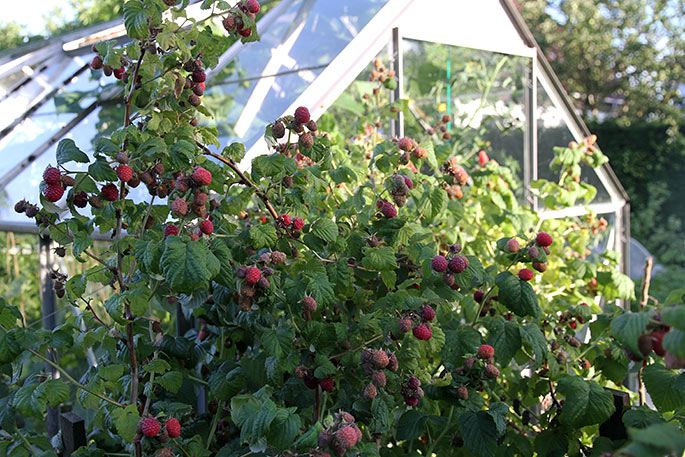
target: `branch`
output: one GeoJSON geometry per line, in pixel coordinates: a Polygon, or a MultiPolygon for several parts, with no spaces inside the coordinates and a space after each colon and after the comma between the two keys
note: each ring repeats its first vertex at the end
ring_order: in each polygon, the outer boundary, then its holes
{"type": "Polygon", "coordinates": [[[263,201],[267,209],[274,219],[278,219],[278,215],[265,193],[242,172],[234,160],[225,158],[222,156],[209,150],[206,146],[196,141],[196,144],[202,149],[204,154],[211,156],[222,162],[231,168],[238,176],[243,184],[254,189],[259,198],[263,201]]]}
{"type": "Polygon", "coordinates": [[[335,355],[329,356],[329,360],[344,356],[345,355],[354,352],[359,349],[377,340],[383,336],[383,334],[378,334],[371,339],[357,346],[356,347],[335,355]]]}
{"type": "Polygon", "coordinates": [[[641,296],[640,307],[643,308],[648,304],[649,298],[649,290],[651,279],[653,261],[653,257],[648,257],[645,262],[644,270],[644,274],[643,281],[641,289],[641,296]]]}
{"type": "Polygon", "coordinates": [[[136,89],[136,82],[139,70],[142,63],[143,58],[147,49],[141,46],[141,53],[133,73],[131,81],[131,85],[129,93],[125,100],[125,123],[124,127],[128,126],[131,122],[130,117],[130,109],[131,105],[132,97],[136,89]]]}

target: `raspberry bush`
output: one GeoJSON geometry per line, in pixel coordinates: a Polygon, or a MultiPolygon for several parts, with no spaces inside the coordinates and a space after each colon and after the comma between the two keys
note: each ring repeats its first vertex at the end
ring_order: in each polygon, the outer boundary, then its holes
{"type": "MultiPolygon", "coordinates": [[[[89,443],[75,455],[195,456],[514,455],[662,455],[681,452],[685,377],[676,370],[685,366],[685,310],[682,293],[674,293],[664,306],[625,310],[616,301],[632,299],[633,284],[617,270],[615,253],[593,254],[592,247],[607,225],[594,217],[546,221],[520,202],[514,173],[472,146],[453,147],[447,129],[437,137],[433,128],[420,138],[386,138],[382,127],[404,104],[389,105],[381,95],[398,83],[379,59],[371,71],[372,93],[362,97],[364,112],[354,123],[338,123],[331,114],[315,121],[304,106],[270,124],[264,133],[271,150],[241,169],[244,147],[236,142],[217,152],[217,130],[199,124],[197,115],[211,116],[201,99],[211,86],[205,74],[232,41],[258,39],[254,15],[260,11],[259,2],[204,2],[209,18],[221,18],[222,32],[205,21],[183,20],[185,7],[172,0],[129,0],[124,6],[124,20],[131,42],[123,47],[99,43],[92,70],[114,75],[123,86],[124,121],[111,135],[98,138],[91,157],[70,139],[59,142],[55,166],[46,169],[40,203],[20,202],[16,205],[76,258],[93,264],[80,274],[53,273],[61,303],[77,306],[85,312],[80,319],[70,318],[53,331],[27,332],[16,309],[0,299],[0,359],[4,376],[0,397],[1,448],[10,456],[56,455],[60,437],[49,442],[41,430],[47,404],[81,412],[86,417],[89,443]],[[630,405],[618,414],[611,389],[624,390],[625,379],[640,379],[657,410],[630,405]],[[82,355],[91,347],[99,358],[97,367],[60,364],[60,353],[82,355]],[[173,317],[177,305],[198,324],[181,335],[175,332],[173,317]],[[95,228],[113,235],[107,251],[94,251],[91,234],[95,228]],[[110,288],[104,303],[90,292],[97,284],[110,288]],[[59,378],[44,376],[43,362],[58,368],[59,378]],[[196,394],[206,395],[207,411],[196,409],[196,394]],[[73,163],[87,164],[87,171],[73,171],[73,163]]],[[[559,182],[537,181],[533,190],[549,209],[590,201],[596,192],[580,180],[580,165],[599,166],[606,160],[590,139],[555,150],[559,182]]]]}

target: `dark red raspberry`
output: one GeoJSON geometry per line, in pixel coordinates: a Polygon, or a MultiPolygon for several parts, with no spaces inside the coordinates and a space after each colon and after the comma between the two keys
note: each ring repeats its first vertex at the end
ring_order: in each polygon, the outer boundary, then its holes
{"type": "Polygon", "coordinates": [[[178,420],[174,418],[169,418],[171,419],[168,419],[165,426],[166,426],[166,430],[170,438],[176,438],[180,436],[181,430],[181,426],[178,420]]]}
{"type": "Polygon", "coordinates": [[[413,334],[417,339],[422,340],[430,340],[432,337],[432,331],[428,325],[426,324],[422,324],[413,329],[413,334]]]}
{"type": "Polygon", "coordinates": [[[192,76],[192,80],[197,83],[205,82],[206,78],[206,74],[205,73],[202,69],[198,68],[197,68],[193,71],[192,76]]]}
{"type": "Polygon", "coordinates": [[[199,223],[200,230],[203,234],[208,235],[212,234],[214,229],[213,223],[209,220],[204,220],[199,223]]]}
{"type": "Polygon", "coordinates": [[[119,67],[121,68],[114,69],[113,72],[115,78],[120,80],[122,79],[125,72],[126,71],[124,67],[119,67]]]}
{"type": "Polygon", "coordinates": [[[460,386],[457,390],[457,394],[460,399],[464,401],[468,400],[468,390],[466,386],[460,386]]]}
{"type": "Polygon", "coordinates": [[[294,115],[294,120],[299,123],[302,124],[306,124],[310,119],[310,114],[309,110],[305,107],[300,107],[296,108],[294,115]]]}
{"type": "Polygon", "coordinates": [[[308,296],[304,298],[301,302],[304,310],[310,312],[315,312],[317,309],[317,303],[313,297],[308,296]]]}
{"type": "Polygon", "coordinates": [[[209,171],[202,167],[199,167],[193,172],[192,177],[193,181],[198,185],[202,186],[209,185],[212,180],[212,176],[209,171]]]}
{"type": "Polygon", "coordinates": [[[410,177],[406,176],[404,176],[405,185],[410,189],[411,189],[414,187],[413,182],[410,177]]]}
{"type": "Polygon", "coordinates": [[[171,207],[172,214],[177,217],[182,217],[186,215],[188,211],[188,206],[185,200],[181,198],[177,198],[172,202],[171,207]]]}
{"type": "Polygon", "coordinates": [[[249,27],[245,28],[244,28],[238,31],[239,34],[244,37],[249,37],[251,34],[251,28],[249,27]]]}
{"type": "Polygon", "coordinates": [[[103,68],[103,62],[100,56],[96,55],[91,61],[90,63],[90,67],[94,70],[98,70],[103,68]]]}
{"type": "Polygon", "coordinates": [[[480,290],[476,290],[473,295],[474,299],[477,303],[481,303],[483,299],[485,294],[484,291],[480,290]]]}
{"type": "Polygon", "coordinates": [[[667,354],[663,346],[663,338],[667,332],[654,331],[650,335],[651,340],[653,349],[655,353],[661,357],[663,357],[667,354]]]}
{"type": "Polygon", "coordinates": [[[234,17],[229,15],[230,16],[228,16],[222,20],[222,24],[225,30],[230,33],[235,31],[236,27],[236,22],[234,17]]]}
{"type": "Polygon", "coordinates": [[[88,201],[88,197],[86,193],[82,191],[73,196],[73,202],[76,207],[83,208],[87,205],[88,201]]]}
{"type": "Polygon", "coordinates": [[[292,220],[292,224],[294,229],[296,230],[300,230],[304,227],[305,223],[303,219],[299,217],[294,217],[292,220]]]}
{"type": "Polygon", "coordinates": [[[525,281],[529,281],[534,278],[534,274],[531,270],[523,268],[525,269],[520,270],[518,274],[518,276],[521,280],[525,281]]]}
{"type": "Polygon", "coordinates": [[[117,167],[116,172],[117,176],[121,181],[125,183],[132,179],[133,174],[133,171],[128,165],[122,164],[117,167]]]}
{"type": "Polygon", "coordinates": [[[402,138],[401,140],[400,138],[398,145],[401,150],[406,151],[410,151],[415,148],[414,147],[414,143],[411,139],[407,138],[402,138]]]}
{"type": "Polygon", "coordinates": [[[533,262],[532,265],[535,270],[539,272],[544,273],[545,272],[547,268],[547,264],[546,263],[538,262],[533,262]]]}
{"type": "Polygon", "coordinates": [[[43,175],[43,179],[47,185],[57,185],[61,184],[61,174],[58,169],[53,167],[49,167],[44,171],[43,175]]]}
{"type": "Polygon", "coordinates": [[[174,225],[170,224],[165,227],[164,232],[164,238],[166,239],[167,237],[172,235],[177,236],[179,232],[178,228],[174,225]]]}
{"type": "Polygon", "coordinates": [[[465,257],[460,255],[454,257],[449,261],[448,266],[449,270],[453,272],[458,274],[462,272],[466,269],[467,265],[465,261],[465,257]]]}
{"type": "MultiPolygon", "coordinates": [[[[377,390],[374,384],[371,383],[367,385],[364,388],[362,393],[364,398],[371,400],[373,400],[377,395],[377,390]]],[[[355,439],[356,437],[356,432],[355,434],[355,439]]]]}
{"type": "Polygon", "coordinates": [[[320,385],[323,391],[330,392],[334,391],[335,384],[334,380],[332,378],[328,377],[329,378],[325,378],[320,381],[320,385]]]}
{"type": "Polygon", "coordinates": [[[253,14],[257,14],[260,10],[260,5],[258,1],[259,0],[247,0],[245,4],[246,7],[249,12],[253,14]]]}
{"type": "Polygon", "coordinates": [[[577,327],[577,322],[575,321],[571,321],[570,323],[569,321],[569,326],[573,329],[575,330],[577,327]]]}
{"type": "Polygon", "coordinates": [[[390,371],[394,372],[398,370],[399,366],[399,363],[396,355],[394,353],[389,355],[389,363],[387,367],[386,368],[390,371]]]}
{"type": "Polygon", "coordinates": [[[47,200],[54,203],[61,199],[64,193],[64,188],[59,184],[54,185],[49,185],[43,188],[43,194],[47,200]]]}
{"type": "Polygon", "coordinates": [[[157,419],[152,417],[149,417],[145,419],[144,418],[141,428],[143,435],[149,437],[153,437],[158,435],[160,431],[161,427],[160,423],[157,419]]]}
{"type": "MultiPolygon", "coordinates": [[[[346,449],[351,449],[357,442],[357,434],[355,430],[352,426],[346,426],[341,428],[336,432],[335,437],[338,442],[346,449]]],[[[369,385],[373,387],[372,383],[369,385]]]]}
{"type": "Polygon", "coordinates": [[[410,319],[404,318],[399,320],[399,327],[402,332],[406,333],[412,330],[412,322],[410,319]]]}
{"type": "Polygon", "coordinates": [[[432,260],[431,265],[433,270],[437,272],[442,272],[446,270],[448,266],[448,263],[445,257],[441,255],[436,255],[432,260]]]}
{"type": "Polygon", "coordinates": [[[407,380],[407,385],[409,389],[414,390],[418,389],[420,385],[420,383],[419,379],[414,376],[410,376],[407,380]]]}
{"type": "Polygon", "coordinates": [[[448,273],[444,273],[442,278],[444,283],[449,287],[452,288],[455,284],[455,279],[453,275],[448,273]]]}
{"type": "Polygon", "coordinates": [[[372,382],[379,388],[383,388],[385,387],[387,383],[387,379],[385,373],[382,371],[377,371],[372,374],[372,382]]]}
{"type": "Polygon", "coordinates": [[[415,397],[410,397],[408,396],[404,398],[405,402],[408,406],[416,406],[418,403],[419,399],[415,397]]]}
{"type": "Polygon", "coordinates": [[[429,305],[425,305],[422,309],[421,314],[422,318],[426,321],[431,321],[435,318],[436,314],[433,308],[429,305]]]}
{"type": "Polygon", "coordinates": [[[386,202],[382,204],[381,209],[380,209],[382,214],[387,218],[393,218],[397,216],[397,211],[395,207],[392,203],[386,201],[386,202]]]}
{"type": "Polygon", "coordinates": [[[248,284],[256,284],[259,280],[261,277],[261,272],[258,268],[254,267],[251,267],[246,271],[245,280],[248,284]]]}
{"type": "Polygon", "coordinates": [[[493,379],[497,378],[500,374],[500,373],[497,367],[491,364],[489,364],[485,367],[484,372],[484,376],[489,379],[493,379]]]}
{"type": "Polygon", "coordinates": [[[119,197],[119,191],[116,185],[110,183],[102,187],[101,192],[104,199],[110,201],[116,201],[119,197]]]}
{"type": "Polygon", "coordinates": [[[304,133],[300,135],[298,142],[299,146],[305,149],[308,149],[313,147],[313,137],[311,133],[304,133]]]}
{"type": "Polygon", "coordinates": [[[283,214],[279,216],[278,221],[282,223],[285,226],[289,226],[291,223],[291,217],[287,214],[283,214]]]}
{"type": "Polygon", "coordinates": [[[279,139],[284,137],[285,135],[285,125],[280,121],[276,121],[272,126],[272,132],[275,138],[279,139]]]}
{"type": "Polygon", "coordinates": [[[553,238],[548,233],[544,232],[539,232],[536,238],[536,242],[539,246],[543,247],[547,247],[551,245],[553,242],[553,238]]]}
{"type": "Polygon", "coordinates": [[[26,211],[28,204],[29,203],[25,200],[21,200],[15,204],[14,209],[17,213],[23,213],[26,211]]]}
{"type": "Polygon", "coordinates": [[[528,248],[528,256],[532,259],[534,259],[538,257],[539,253],[538,247],[532,246],[528,248]]]}
{"type": "Polygon", "coordinates": [[[271,253],[271,262],[275,265],[279,265],[284,263],[287,257],[286,254],[280,251],[275,251],[271,253]]]}
{"type": "Polygon", "coordinates": [[[519,251],[520,249],[520,245],[519,243],[516,239],[512,238],[507,241],[506,246],[506,250],[511,253],[515,253],[519,251]]]}
{"type": "Polygon", "coordinates": [[[477,355],[479,358],[487,360],[488,359],[492,358],[494,355],[494,349],[491,345],[484,344],[479,347],[477,355]]]}
{"type": "Polygon", "coordinates": [[[372,357],[372,361],[377,368],[382,369],[386,367],[389,363],[389,359],[386,352],[382,350],[379,350],[374,353],[372,357]]]}

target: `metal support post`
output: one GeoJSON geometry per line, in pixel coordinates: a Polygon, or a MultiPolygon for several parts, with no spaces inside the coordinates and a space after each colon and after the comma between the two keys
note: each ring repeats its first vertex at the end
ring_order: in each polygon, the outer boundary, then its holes
{"type": "Polygon", "coordinates": [[[538,178],[537,130],[537,86],[536,65],[535,58],[532,58],[526,70],[525,75],[526,79],[525,83],[524,102],[526,117],[526,126],[524,138],[523,174],[524,186],[524,197],[526,202],[532,204],[534,210],[538,211],[538,199],[531,194],[531,183],[538,178]]]}
{"type": "MultiPolygon", "coordinates": [[[[52,331],[56,326],[56,296],[54,290],[54,282],[50,276],[53,265],[51,248],[52,242],[50,237],[41,235],[39,238],[39,257],[43,329],[52,331]]],[[[47,406],[47,432],[49,437],[56,435],[59,430],[59,407],[55,407],[47,406]]],[[[55,378],[59,377],[59,372],[53,367],[46,363],[45,370],[51,374],[51,378],[55,378]]],[[[47,357],[56,362],[56,354],[53,352],[48,352],[47,357]]]]}
{"type": "MultiPolygon", "coordinates": [[[[401,47],[402,39],[398,27],[392,28],[391,55],[391,62],[392,68],[395,73],[397,80],[397,88],[390,93],[390,102],[393,103],[403,98],[403,63],[401,47]]],[[[390,137],[404,137],[404,113],[400,110],[397,114],[397,118],[391,121],[390,130],[390,137]]]]}

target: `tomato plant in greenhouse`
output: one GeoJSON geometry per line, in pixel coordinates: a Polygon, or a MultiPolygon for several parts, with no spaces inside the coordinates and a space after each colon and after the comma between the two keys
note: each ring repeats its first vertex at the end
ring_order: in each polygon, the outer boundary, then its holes
{"type": "MultiPolygon", "coordinates": [[[[78,274],[52,273],[60,303],[82,308],[52,331],[25,330],[19,310],[0,299],[0,358],[4,383],[0,392],[0,447],[7,456],[53,456],[61,452],[60,434],[50,441],[42,431],[47,406],[76,411],[86,419],[88,443],[73,456],[446,456],[679,455],[683,450],[682,422],[685,415],[685,306],[676,292],[665,305],[629,311],[617,305],[633,298],[633,283],[617,269],[617,255],[592,251],[607,222],[594,216],[546,220],[519,199],[516,175],[475,146],[454,148],[442,128],[452,120],[441,113],[429,131],[416,138],[388,138],[384,129],[406,102],[389,103],[385,94],[397,86],[396,76],[379,60],[372,64],[373,91],[361,99],[364,110],[353,127],[328,114],[315,121],[305,106],[269,123],[265,135],[270,151],[241,168],[246,148],[237,142],[219,150],[218,131],[198,122],[197,115],[212,116],[202,102],[210,83],[205,76],[232,41],[258,40],[255,18],[261,7],[256,0],[230,4],[205,0],[203,6],[224,25],[221,32],[209,22],[185,19],[185,1],[129,0],[123,8],[129,44],[99,43],[90,66],[121,81],[125,109],[120,127],[95,141],[92,158],[69,138],[59,142],[54,165],[45,170],[39,202],[19,201],[14,209],[35,220],[62,247],[89,266],[78,274]],[[614,401],[627,379],[646,389],[654,408],[614,401]],[[61,363],[66,353],[82,359],[92,348],[98,365],[79,370],[79,362],[61,363]],[[179,304],[193,327],[177,333],[172,320],[179,304]],[[92,234],[113,233],[106,250],[95,250],[92,234]],[[97,286],[110,290],[106,301],[91,293],[97,286]],[[45,363],[57,369],[58,376],[46,376],[45,363]],[[197,408],[198,393],[208,408],[197,408]]],[[[598,167],[606,161],[592,137],[555,150],[556,182],[536,181],[531,192],[547,209],[558,209],[593,200],[596,190],[581,180],[581,166],[598,167]]]]}

